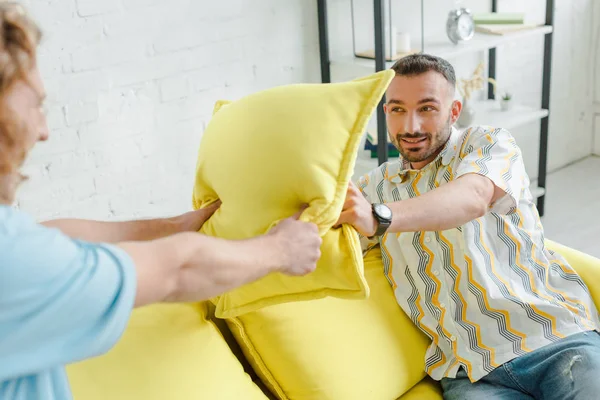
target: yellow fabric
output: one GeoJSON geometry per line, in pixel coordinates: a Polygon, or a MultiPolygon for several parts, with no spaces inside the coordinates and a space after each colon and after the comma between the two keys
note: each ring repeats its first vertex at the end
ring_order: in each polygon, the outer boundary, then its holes
{"type": "Polygon", "coordinates": [[[441,386],[438,382],[428,377],[426,377],[420,382],[405,394],[396,400],[441,400],[443,399],[441,386]]]}
{"type": "Polygon", "coordinates": [[[424,377],[424,357],[429,340],[414,325],[397,304],[392,289],[383,273],[383,265],[379,248],[374,248],[365,256],[365,274],[371,290],[371,296],[365,300],[347,300],[331,298],[273,306],[229,320],[228,324],[250,362],[264,382],[280,399],[299,400],[335,400],[396,399],[412,387],[424,377]]]}
{"type": "Polygon", "coordinates": [[[547,239],[546,244],[547,248],[558,253],[564,257],[586,284],[597,307],[600,308],[600,259],[596,258],[592,256],[547,239]]]}
{"type": "Polygon", "coordinates": [[[322,255],[315,272],[303,277],[295,277],[273,274],[213,299],[216,305],[216,317],[229,318],[280,303],[329,297],[364,299],[370,294],[364,278],[359,239],[355,231],[347,227],[332,229],[340,214],[354,166],[360,140],[369,119],[394,75],[394,71],[386,70],[355,81],[332,84],[300,84],[277,87],[253,94],[232,103],[220,102],[203,136],[199,150],[193,194],[194,207],[199,208],[220,199],[223,205],[202,228],[201,233],[231,239],[249,238],[264,233],[280,220],[295,214],[303,204],[309,204],[300,219],[316,223],[323,238],[322,255]]]}
{"type": "Polygon", "coordinates": [[[231,351],[213,323],[206,320],[205,305],[179,304],[158,304],[134,310],[124,335],[114,348],[104,355],[68,366],[67,371],[75,400],[156,400],[175,399],[180,400],[221,399],[268,400],[245,372],[242,366],[231,351]]]}

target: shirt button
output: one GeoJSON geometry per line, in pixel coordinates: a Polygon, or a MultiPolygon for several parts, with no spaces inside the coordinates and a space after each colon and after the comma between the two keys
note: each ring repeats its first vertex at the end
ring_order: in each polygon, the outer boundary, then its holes
{"type": "Polygon", "coordinates": [[[453,334],[450,338],[450,340],[454,342],[455,340],[456,342],[456,338],[453,334]]]}
{"type": "Polygon", "coordinates": [[[446,307],[445,303],[441,303],[440,306],[442,309],[446,307]]]}
{"type": "Polygon", "coordinates": [[[425,239],[425,242],[430,243],[431,242],[431,238],[427,236],[425,239]]]}
{"type": "Polygon", "coordinates": [[[433,273],[435,276],[439,276],[440,272],[438,270],[434,270],[433,273]]]}

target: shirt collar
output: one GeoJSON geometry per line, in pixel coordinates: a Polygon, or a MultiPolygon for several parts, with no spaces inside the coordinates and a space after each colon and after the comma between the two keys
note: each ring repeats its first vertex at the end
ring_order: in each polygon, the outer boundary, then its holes
{"type": "MultiPolygon", "coordinates": [[[[452,125],[450,136],[442,150],[435,159],[424,168],[425,169],[438,162],[438,160],[445,166],[449,165],[455,156],[457,151],[457,144],[459,133],[457,129],[452,125]]],[[[409,162],[400,156],[398,160],[394,165],[393,168],[388,168],[386,172],[386,178],[394,183],[402,183],[409,177],[411,173],[418,173],[419,170],[412,169],[409,162]]]]}

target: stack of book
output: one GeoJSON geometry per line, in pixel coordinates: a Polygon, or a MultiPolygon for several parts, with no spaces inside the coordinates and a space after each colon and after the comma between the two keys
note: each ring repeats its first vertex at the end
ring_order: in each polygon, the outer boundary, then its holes
{"type": "Polygon", "coordinates": [[[539,25],[525,23],[525,17],[524,13],[494,12],[489,12],[485,13],[477,13],[473,15],[476,31],[482,33],[500,35],[510,34],[517,31],[535,28],[539,25]]]}

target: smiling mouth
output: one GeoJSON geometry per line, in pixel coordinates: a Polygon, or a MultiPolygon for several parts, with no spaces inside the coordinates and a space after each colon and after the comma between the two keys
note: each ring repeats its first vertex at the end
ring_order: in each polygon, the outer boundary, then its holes
{"type": "Polygon", "coordinates": [[[419,137],[421,138],[403,138],[401,139],[402,141],[407,143],[414,144],[422,142],[426,140],[428,138],[424,137],[419,137]]]}

